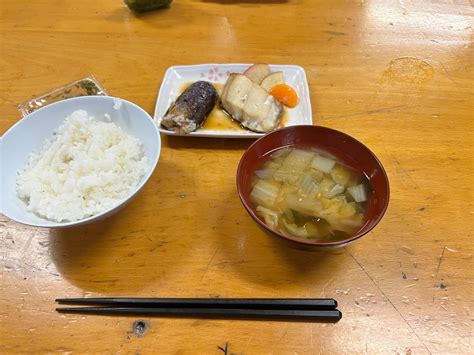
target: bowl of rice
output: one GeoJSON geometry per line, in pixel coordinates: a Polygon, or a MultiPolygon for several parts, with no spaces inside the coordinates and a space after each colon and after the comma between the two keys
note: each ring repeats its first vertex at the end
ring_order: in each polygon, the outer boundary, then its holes
{"type": "Polygon", "coordinates": [[[132,200],[150,178],[158,162],[161,146],[160,136],[157,127],[149,114],[135,104],[119,98],[100,96],[88,96],[69,99],[52,104],[30,114],[11,127],[0,139],[0,213],[17,222],[38,227],[69,227],[88,223],[102,219],[116,212],[132,200]]]}

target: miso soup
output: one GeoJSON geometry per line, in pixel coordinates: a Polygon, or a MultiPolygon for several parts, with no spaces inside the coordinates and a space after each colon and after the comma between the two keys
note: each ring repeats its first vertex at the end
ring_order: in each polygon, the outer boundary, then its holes
{"type": "Polygon", "coordinates": [[[336,159],[323,152],[309,149],[283,148],[271,154],[260,169],[255,172],[252,183],[252,189],[250,197],[257,213],[265,222],[272,229],[297,238],[321,240],[334,239],[344,239],[359,229],[363,224],[367,201],[371,192],[370,185],[365,175],[359,174],[336,159]]]}

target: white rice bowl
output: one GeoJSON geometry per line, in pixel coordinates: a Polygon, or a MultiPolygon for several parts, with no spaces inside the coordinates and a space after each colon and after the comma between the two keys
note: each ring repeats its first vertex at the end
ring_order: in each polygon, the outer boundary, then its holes
{"type": "Polygon", "coordinates": [[[19,172],[17,180],[17,190],[19,197],[27,203],[27,209],[49,220],[58,222],[78,220],[98,214],[114,206],[124,199],[137,185],[146,172],[149,160],[144,154],[142,143],[136,138],[128,134],[112,122],[97,121],[84,110],[77,110],[72,113],[57,130],[51,140],[47,140],[41,150],[30,155],[27,167],[19,172]]]}
{"type": "Polygon", "coordinates": [[[30,114],[17,122],[0,139],[0,213],[17,222],[38,227],[69,227],[90,223],[114,214],[132,200],[149,180],[159,160],[161,141],[157,126],[149,114],[135,104],[118,98],[103,96],[86,96],[61,101],[47,106],[30,114]],[[86,132],[94,130],[93,138],[86,132]],[[92,126],[90,117],[94,117],[92,126]]]}

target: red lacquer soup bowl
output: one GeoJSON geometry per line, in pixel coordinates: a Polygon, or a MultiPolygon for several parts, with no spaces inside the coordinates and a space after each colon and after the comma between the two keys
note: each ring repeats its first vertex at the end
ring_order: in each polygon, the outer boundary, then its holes
{"type": "Polygon", "coordinates": [[[388,206],[389,200],[389,182],[385,170],[375,155],[365,146],[355,139],[339,131],[324,127],[299,125],[301,126],[292,126],[277,130],[262,137],[253,143],[242,156],[237,171],[237,189],[241,200],[246,210],[255,222],[271,234],[296,243],[320,247],[338,247],[343,246],[363,236],[373,229],[381,220],[388,206]],[[254,172],[259,169],[268,158],[270,154],[285,147],[292,147],[306,149],[314,149],[325,152],[335,157],[344,164],[352,168],[358,173],[366,175],[371,186],[371,193],[367,203],[364,224],[345,239],[332,240],[328,239],[322,240],[297,238],[272,229],[264,223],[263,219],[257,215],[249,196],[251,191],[254,172]]]}

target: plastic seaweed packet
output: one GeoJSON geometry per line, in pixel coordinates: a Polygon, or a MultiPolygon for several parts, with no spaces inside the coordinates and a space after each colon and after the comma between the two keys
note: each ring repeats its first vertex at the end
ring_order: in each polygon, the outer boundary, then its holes
{"type": "Polygon", "coordinates": [[[35,111],[52,103],[70,98],[82,96],[92,96],[97,95],[104,96],[108,96],[107,92],[93,76],[88,76],[52,90],[20,104],[17,106],[22,115],[25,116],[35,111]]]}

